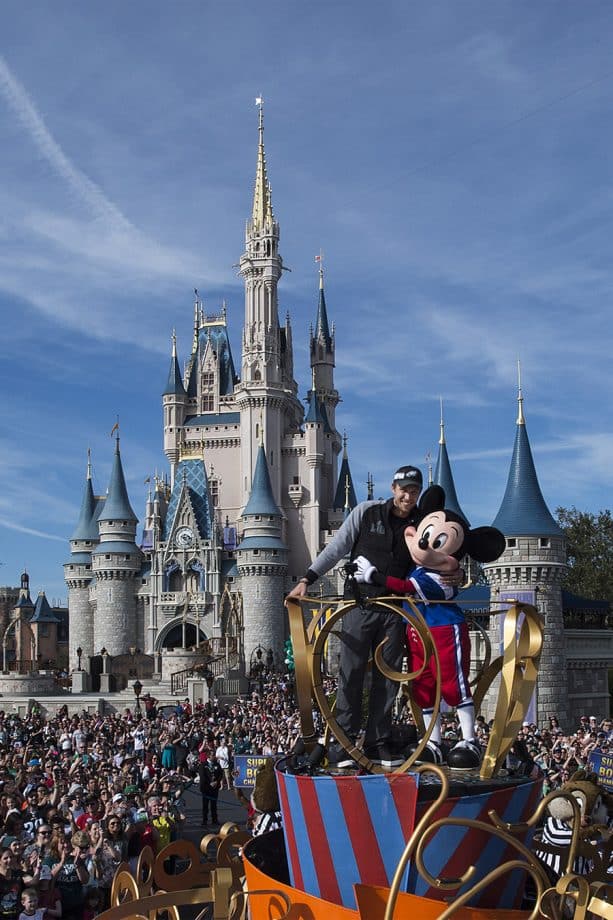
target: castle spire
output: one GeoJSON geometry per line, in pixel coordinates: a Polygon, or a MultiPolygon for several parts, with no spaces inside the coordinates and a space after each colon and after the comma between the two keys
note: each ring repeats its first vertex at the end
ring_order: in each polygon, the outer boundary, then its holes
{"type": "Polygon", "coordinates": [[[167,383],[162,395],[165,396],[176,395],[185,396],[186,394],[178,361],[176,343],[176,334],[173,328],[172,337],[172,350],[171,359],[167,383]]]}
{"type": "Polygon", "coordinates": [[[200,315],[199,308],[200,304],[198,290],[194,289],[195,300],[194,303],[194,328],[192,348],[192,355],[195,355],[198,349],[199,337],[200,315]]]}
{"type": "Polygon", "coordinates": [[[349,463],[347,448],[347,437],[345,432],[343,439],[343,456],[338,478],[335,495],[332,506],[334,510],[352,510],[357,504],[357,500],[349,463]]]}
{"type": "Polygon", "coordinates": [[[259,139],[252,216],[252,227],[254,231],[262,230],[267,222],[273,223],[274,218],[272,209],[271,190],[267,175],[264,139],[263,99],[260,95],[255,101],[259,109],[259,139]]]}
{"type": "Polygon", "coordinates": [[[499,510],[493,524],[507,536],[529,535],[558,536],[563,533],[548,509],[541,491],[533,459],[523,412],[523,398],[520,384],[518,397],[519,409],[513,453],[505,493],[499,510]]]}
{"type": "Polygon", "coordinates": [[[119,435],[117,433],[113,464],[107,495],[102,512],[98,518],[98,522],[107,521],[128,521],[137,522],[138,520],[130,504],[121,460],[119,435]]]}
{"type": "Polygon", "coordinates": [[[443,407],[443,402],[441,397],[440,402],[440,427],[439,450],[434,475],[433,482],[442,487],[445,493],[445,507],[453,511],[461,516],[469,523],[467,517],[459,504],[448,454],[444,430],[443,407]]]}
{"type": "Polygon", "coordinates": [[[252,486],[249,500],[243,512],[242,517],[249,515],[261,515],[281,518],[282,514],[274,498],[264,446],[260,444],[258,450],[255,469],[252,482],[252,486]]]}
{"type": "Polygon", "coordinates": [[[518,413],[517,424],[525,425],[525,420],[523,410],[523,397],[521,383],[521,366],[519,358],[517,362],[518,382],[518,413]]]}
{"type": "Polygon", "coordinates": [[[326,306],[324,287],[324,274],[322,257],[320,254],[319,269],[319,295],[315,335],[315,339],[324,346],[326,350],[330,349],[332,344],[326,306]]]}
{"type": "Polygon", "coordinates": [[[77,541],[91,541],[93,542],[98,540],[98,530],[95,518],[96,502],[93,491],[92,483],[91,452],[88,447],[87,472],[85,484],[83,492],[79,518],[74,531],[70,538],[70,542],[77,541]]]}

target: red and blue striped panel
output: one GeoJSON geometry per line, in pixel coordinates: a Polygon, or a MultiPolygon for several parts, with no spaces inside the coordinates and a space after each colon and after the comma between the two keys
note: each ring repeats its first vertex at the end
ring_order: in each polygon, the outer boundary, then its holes
{"type": "MultiPolygon", "coordinates": [[[[455,898],[500,864],[518,857],[517,851],[498,837],[471,828],[459,826],[446,826],[437,831],[429,840],[424,852],[424,865],[435,878],[458,878],[471,864],[476,866],[475,874],[468,884],[452,894],[455,898]]],[[[494,809],[503,821],[515,824],[526,821],[533,813],[542,795],[542,779],[497,789],[488,793],[469,795],[445,801],[432,821],[445,817],[468,818],[489,823],[488,812],[494,809]]],[[[520,907],[526,875],[519,871],[498,880],[469,902],[471,906],[514,909],[520,907]]],[[[430,887],[413,866],[410,871],[407,890],[411,893],[439,900],[449,897],[449,893],[430,887]]],[[[519,841],[530,847],[532,831],[519,841]]],[[[426,806],[418,805],[418,817],[426,806]]]]}
{"type": "Polygon", "coordinates": [[[359,883],[389,887],[401,855],[414,827],[417,792],[417,776],[409,774],[350,776],[298,776],[277,772],[291,882],[293,886],[313,895],[343,906],[356,908],[353,885],[359,883]]]}

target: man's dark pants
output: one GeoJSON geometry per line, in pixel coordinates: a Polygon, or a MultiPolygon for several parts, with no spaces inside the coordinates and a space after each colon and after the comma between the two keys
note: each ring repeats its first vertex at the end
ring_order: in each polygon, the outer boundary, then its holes
{"type": "MultiPolygon", "coordinates": [[[[350,610],[342,619],[339,676],[335,716],[340,727],[352,741],[356,740],[361,730],[362,694],[369,656],[386,637],[388,638],[383,651],[383,659],[389,667],[397,671],[401,669],[405,648],[406,623],[400,615],[374,605],[367,605],[363,605],[350,610]]],[[[391,735],[392,714],[399,684],[384,677],[373,662],[371,685],[364,748],[389,743],[391,735]]]]}

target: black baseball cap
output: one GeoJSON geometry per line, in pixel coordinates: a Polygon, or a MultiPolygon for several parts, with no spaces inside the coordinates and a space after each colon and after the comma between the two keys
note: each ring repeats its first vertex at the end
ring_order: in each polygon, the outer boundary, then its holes
{"type": "Polygon", "coordinates": [[[410,486],[417,486],[421,490],[423,486],[423,477],[421,471],[416,467],[408,465],[399,468],[393,476],[392,485],[397,485],[402,488],[407,488],[410,486]]]}

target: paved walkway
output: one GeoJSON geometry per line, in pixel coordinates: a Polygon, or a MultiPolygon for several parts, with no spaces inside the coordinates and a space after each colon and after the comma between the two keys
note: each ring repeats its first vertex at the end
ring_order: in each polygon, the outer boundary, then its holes
{"type": "Polygon", "coordinates": [[[197,779],[194,784],[187,789],[184,797],[186,805],[186,820],[183,827],[182,836],[192,841],[198,846],[203,836],[208,833],[213,833],[226,822],[233,821],[244,830],[247,813],[245,808],[239,803],[233,790],[221,790],[218,801],[218,815],[220,824],[216,826],[210,825],[202,828],[201,821],[202,807],[200,794],[197,779]]]}

